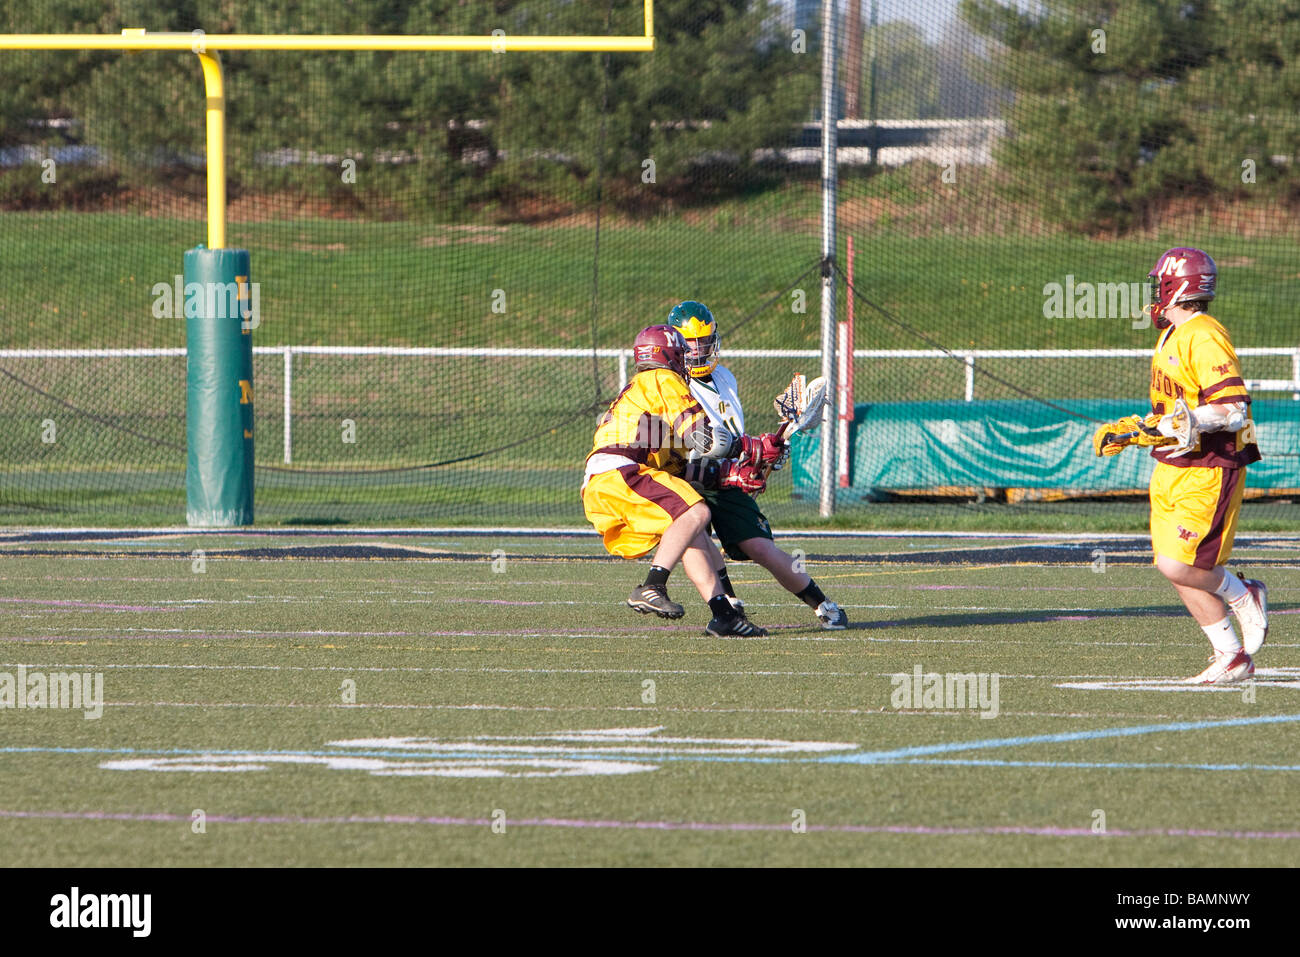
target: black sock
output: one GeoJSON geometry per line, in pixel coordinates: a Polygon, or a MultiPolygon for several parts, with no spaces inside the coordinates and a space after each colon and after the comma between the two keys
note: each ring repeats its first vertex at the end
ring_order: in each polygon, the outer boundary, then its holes
{"type": "Polygon", "coordinates": [[[650,586],[666,586],[670,570],[652,564],[645,580],[644,584],[650,586]]]}
{"type": "Polygon", "coordinates": [[[810,579],[808,586],[796,594],[797,597],[810,607],[816,610],[826,599],[825,595],[818,587],[815,582],[810,579]]]}
{"type": "Polygon", "coordinates": [[[724,594],[709,599],[708,604],[713,616],[720,619],[727,619],[735,616],[735,612],[727,596],[724,594]]]}
{"type": "Polygon", "coordinates": [[[718,577],[726,595],[735,598],[736,594],[725,568],[717,572],[718,577]]]}

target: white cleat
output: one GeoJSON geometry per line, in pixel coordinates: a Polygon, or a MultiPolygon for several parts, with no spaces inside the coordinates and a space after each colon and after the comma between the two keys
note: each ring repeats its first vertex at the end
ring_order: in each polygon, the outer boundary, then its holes
{"type": "Polygon", "coordinates": [[[848,626],[848,619],[846,613],[835,603],[829,600],[824,600],[816,610],[816,614],[823,628],[827,630],[845,630],[848,626]]]}
{"type": "Polygon", "coordinates": [[[1234,683],[1253,677],[1255,670],[1251,656],[1244,651],[1214,654],[1210,659],[1210,666],[1196,676],[1185,680],[1185,684],[1200,685],[1213,684],[1213,685],[1234,683]]]}
{"type": "Polygon", "coordinates": [[[1268,632],[1267,598],[1267,589],[1263,582],[1245,578],[1239,574],[1249,594],[1248,598],[1240,602],[1240,607],[1232,607],[1241,628],[1243,645],[1246,653],[1252,656],[1257,653],[1264,643],[1268,632]]]}

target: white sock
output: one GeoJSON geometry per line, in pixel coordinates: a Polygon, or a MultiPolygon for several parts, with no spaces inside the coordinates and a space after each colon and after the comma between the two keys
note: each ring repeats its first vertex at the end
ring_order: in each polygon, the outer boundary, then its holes
{"type": "Polygon", "coordinates": [[[1229,618],[1225,617],[1217,623],[1201,626],[1217,654],[1234,654],[1244,649],[1229,618]]]}
{"type": "Polygon", "coordinates": [[[1214,589],[1214,594],[1224,599],[1230,605],[1235,607],[1239,605],[1249,597],[1249,593],[1241,579],[1223,569],[1223,579],[1219,586],[1214,589]]]}

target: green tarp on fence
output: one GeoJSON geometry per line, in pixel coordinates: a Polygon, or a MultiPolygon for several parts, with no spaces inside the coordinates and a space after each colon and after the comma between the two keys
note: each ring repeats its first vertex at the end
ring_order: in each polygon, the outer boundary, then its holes
{"type": "MultiPolygon", "coordinates": [[[[1093,420],[1112,421],[1139,410],[1139,403],[1122,400],[1060,400],[1055,404],[1087,419],[1078,419],[1031,399],[871,403],[857,404],[850,428],[850,487],[840,492],[856,499],[877,490],[931,490],[947,488],[1006,488],[1108,491],[1146,489],[1155,462],[1145,450],[1130,450],[1111,458],[1097,458],[1092,451],[1093,420]]],[[[1250,467],[1248,488],[1292,489],[1300,486],[1300,401],[1264,400],[1252,404],[1263,461],[1250,467]]],[[[815,494],[820,465],[820,432],[795,436],[792,445],[793,477],[797,495],[815,494]]]]}

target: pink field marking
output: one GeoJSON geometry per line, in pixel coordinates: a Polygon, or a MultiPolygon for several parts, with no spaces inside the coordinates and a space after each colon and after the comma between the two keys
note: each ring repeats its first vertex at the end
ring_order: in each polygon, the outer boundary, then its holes
{"type": "MultiPolygon", "coordinates": [[[[1300,831],[1231,831],[1196,829],[1111,829],[1100,835],[1088,827],[987,826],[983,827],[941,827],[921,825],[810,825],[806,829],[811,832],[929,836],[978,836],[1101,837],[1173,837],[1268,840],[1300,840],[1300,831]]],[[[508,826],[587,829],[710,832],[789,832],[792,825],[785,823],[642,821],[627,821],[553,818],[508,820],[508,826]]],[[[240,816],[230,815],[207,815],[207,822],[234,824],[307,824],[311,825],[372,824],[426,825],[464,827],[489,827],[494,823],[491,819],[441,816],[428,817],[404,815],[321,817],[277,815],[240,816]]],[[[139,813],[96,811],[25,811],[0,809],[0,819],[84,820],[159,823],[190,823],[190,816],[167,813],[139,813]]]]}
{"type": "MultiPolygon", "coordinates": [[[[56,635],[0,636],[0,642],[35,642],[68,641],[83,643],[99,641],[143,641],[154,640],[177,641],[242,640],[288,638],[364,638],[375,637],[440,638],[457,637],[482,639],[487,637],[590,638],[603,638],[621,634],[636,635],[644,634],[644,630],[625,628],[599,633],[584,633],[561,629],[530,629],[459,631],[386,632],[316,631],[250,631],[226,633],[212,633],[185,631],[139,631],[131,629],[97,629],[110,633],[102,635],[56,635]]],[[[663,626],[657,630],[669,631],[694,630],[681,626],[663,626]]],[[[145,610],[167,611],[171,609],[158,608],[145,610]]]]}

